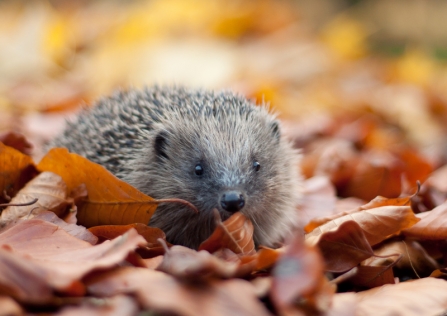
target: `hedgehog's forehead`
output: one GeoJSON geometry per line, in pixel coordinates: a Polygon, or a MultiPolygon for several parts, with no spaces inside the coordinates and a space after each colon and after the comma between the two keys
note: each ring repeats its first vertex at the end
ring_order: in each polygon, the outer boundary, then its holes
{"type": "Polygon", "coordinates": [[[274,141],[273,137],[268,130],[269,126],[265,115],[243,117],[240,115],[231,115],[224,118],[212,117],[205,117],[187,118],[191,121],[185,122],[185,117],[178,119],[175,118],[170,121],[168,129],[171,136],[171,141],[176,148],[188,149],[207,156],[218,157],[231,157],[231,159],[247,159],[259,145],[260,142],[264,142],[268,146],[269,140],[274,141]]]}

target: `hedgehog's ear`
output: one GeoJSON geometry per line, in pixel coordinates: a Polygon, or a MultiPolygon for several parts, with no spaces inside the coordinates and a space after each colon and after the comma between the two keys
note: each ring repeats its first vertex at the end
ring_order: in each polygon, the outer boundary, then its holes
{"type": "Polygon", "coordinates": [[[279,126],[279,122],[277,121],[273,121],[275,122],[272,122],[270,127],[272,134],[275,138],[279,142],[281,135],[280,127],[279,126]]]}
{"type": "Polygon", "coordinates": [[[166,131],[161,131],[156,135],[154,143],[154,148],[155,154],[157,158],[161,158],[164,157],[165,159],[169,159],[169,158],[166,153],[167,145],[167,136],[168,136],[166,131]]]}

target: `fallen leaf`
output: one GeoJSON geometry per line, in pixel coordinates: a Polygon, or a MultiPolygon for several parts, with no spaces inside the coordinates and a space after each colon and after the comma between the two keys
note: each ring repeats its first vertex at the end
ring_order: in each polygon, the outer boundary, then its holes
{"type": "Polygon", "coordinates": [[[0,304],[1,308],[0,313],[1,316],[15,316],[24,315],[24,312],[22,308],[11,298],[7,296],[1,296],[0,294],[0,304]]]}
{"type": "Polygon", "coordinates": [[[396,196],[400,195],[402,188],[401,178],[404,171],[403,167],[398,159],[389,152],[381,150],[373,150],[375,151],[362,152],[358,163],[355,167],[353,174],[346,186],[339,188],[339,195],[345,197],[357,197],[365,200],[369,200],[379,195],[390,196],[396,196]]]}
{"type": "Polygon", "coordinates": [[[139,311],[139,307],[137,302],[131,297],[126,295],[116,295],[116,296],[104,298],[86,298],[79,304],[75,306],[67,306],[58,311],[56,315],[59,316],[76,316],[80,315],[87,316],[106,316],[133,315],[137,315],[139,311]]]}
{"type": "Polygon", "coordinates": [[[79,239],[87,242],[94,246],[97,243],[98,239],[95,235],[90,232],[85,227],[73,224],[67,223],[58,217],[53,212],[43,211],[32,218],[38,219],[55,224],[64,230],[71,235],[79,239]]]}
{"type": "MultiPolygon", "coordinates": [[[[44,303],[49,301],[53,294],[53,289],[47,280],[48,276],[48,270],[32,262],[29,262],[26,258],[15,255],[9,248],[2,245],[0,248],[0,284],[1,292],[17,299],[23,302],[38,303],[44,303]]],[[[70,283],[66,283],[62,288],[66,288],[70,286],[70,283]]]]}
{"type": "Polygon", "coordinates": [[[274,249],[263,246],[262,246],[260,250],[258,251],[257,256],[257,263],[255,269],[257,271],[271,268],[278,260],[283,253],[284,255],[285,249],[285,247],[277,248],[279,249],[274,249]]]}
{"type": "Polygon", "coordinates": [[[10,131],[12,132],[5,133],[0,135],[0,142],[7,146],[8,146],[15,149],[24,154],[30,156],[33,148],[33,145],[28,141],[24,135],[14,131],[10,131]]]}
{"type": "Polygon", "coordinates": [[[340,273],[348,270],[356,266],[364,260],[374,255],[373,251],[364,234],[363,230],[357,222],[353,221],[346,221],[333,229],[320,235],[318,239],[306,239],[306,243],[313,246],[316,245],[320,250],[323,256],[325,263],[325,270],[327,271],[340,273]]]}
{"type": "Polygon", "coordinates": [[[272,272],[273,276],[273,281],[270,296],[275,306],[281,310],[287,310],[294,305],[295,301],[304,299],[304,302],[319,311],[323,311],[329,306],[321,306],[320,300],[327,301],[327,297],[325,292],[326,284],[324,276],[324,266],[323,259],[317,248],[308,245],[304,242],[303,237],[297,234],[287,246],[285,253],[278,260],[272,272]]]}
{"type": "Polygon", "coordinates": [[[231,315],[260,315],[269,315],[269,313],[256,297],[254,287],[247,281],[238,279],[226,280],[216,280],[203,284],[196,284],[182,282],[162,272],[139,268],[121,268],[86,280],[88,290],[92,295],[109,296],[126,293],[135,295],[139,303],[145,308],[159,313],[163,313],[189,316],[204,315],[222,316],[231,315]]]}
{"type": "Polygon", "coordinates": [[[360,205],[360,209],[365,210],[371,209],[384,206],[410,206],[411,204],[411,200],[412,196],[408,196],[399,198],[388,198],[381,196],[377,196],[369,202],[368,203],[361,206],[360,205]]]}
{"type": "Polygon", "coordinates": [[[10,202],[5,199],[3,193],[11,197],[15,196],[18,191],[37,173],[32,158],[19,152],[19,151],[7,146],[0,142],[0,202],[10,202]]]}
{"type": "Polygon", "coordinates": [[[395,267],[406,272],[406,276],[408,276],[409,272],[412,277],[427,277],[435,270],[439,268],[439,264],[433,259],[417,241],[413,240],[404,240],[400,241],[387,242],[374,250],[375,255],[383,257],[399,254],[403,256],[397,263],[395,267]],[[415,272],[418,275],[414,275],[415,272]]]}
{"type": "Polygon", "coordinates": [[[88,192],[88,198],[78,210],[78,224],[88,227],[103,225],[123,225],[135,223],[140,223],[147,224],[155,211],[157,206],[152,198],[142,193],[128,184],[118,179],[109,172],[103,167],[88,160],[80,156],[69,152],[65,149],[59,148],[54,148],[42,159],[38,166],[38,170],[43,171],[51,171],[61,176],[66,183],[69,192],[84,183],[88,192]]]}
{"type": "Polygon", "coordinates": [[[238,263],[232,262],[224,261],[212,255],[208,252],[204,250],[200,251],[196,251],[192,249],[181,246],[174,246],[169,249],[167,249],[162,262],[157,268],[157,270],[167,273],[177,278],[187,280],[192,280],[196,281],[201,280],[205,280],[211,278],[229,278],[234,276],[238,267],[238,263]]]}
{"type": "Polygon", "coordinates": [[[427,212],[417,214],[416,216],[421,220],[414,225],[402,231],[407,236],[421,239],[436,240],[443,240],[447,238],[447,201],[432,210],[427,212]]]}
{"type": "Polygon", "coordinates": [[[397,233],[406,228],[410,227],[419,221],[412,211],[411,207],[407,206],[385,206],[381,207],[355,212],[349,214],[335,219],[327,223],[316,228],[311,232],[306,235],[306,243],[315,244],[323,233],[330,231],[339,226],[344,222],[353,220],[357,222],[362,229],[368,242],[372,246],[384,240],[390,236],[397,233]]]}
{"type": "Polygon", "coordinates": [[[303,184],[303,197],[300,202],[300,206],[298,210],[300,214],[299,219],[302,226],[306,225],[311,219],[318,217],[325,217],[334,213],[336,200],[336,190],[327,176],[315,176],[305,180],[303,184]]]}
{"type": "Polygon", "coordinates": [[[349,293],[340,293],[334,294],[331,305],[330,309],[326,312],[326,316],[355,316],[359,315],[356,312],[358,304],[358,300],[355,294],[351,292],[349,293]]]}
{"type": "Polygon", "coordinates": [[[126,225],[109,225],[97,226],[87,229],[101,240],[108,240],[113,239],[123,234],[132,228],[134,228],[138,233],[140,235],[146,239],[147,243],[147,247],[153,247],[160,246],[158,240],[159,239],[166,239],[164,232],[158,228],[148,226],[144,224],[138,223],[126,225]]]}
{"type": "MultiPolygon", "coordinates": [[[[10,248],[12,253],[3,254],[0,263],[12,256],[16,265],[21,261],[23,268],[34,272],[36,278],[43,279],[45,286],[63,292],[80,291],[78,282],[83,276],[96,269],[105,269],[113,267],[123,261],[131,251],[140,245],[145,245],[145,240],[132,229],[125,234],[111,241],[94,246],[70,235],[62,229],[51,223],[36,219],[21,221],[0,234],[0,246],[10,248]]],[[[0,280],[9,280],[14,283],[14,279],[22,274],[12,274],[0,268],[0,280]]],[[[27,294],[39,295],[33,292],[27,294]]]]}
{"type": "Polygon", "coordinates": [[[442,315],[447,308],[447,281],[433,278],[425,278],[401,283],[393,285],[386,285],[366,291],[361,292],[356,294],[358,303],[356,315],[402,315],[409,316],[432,315],[442,315]]]}
{"type": "Polygon", "coordinates": [[[398,254],[394,254],[386,258],[372,257],[366,260],[360,265],[357,268],[357,273],[353,277],[349,279],[349,282],[355,286],[363,288],[371,288],[381,286],[387,284],[395,284],[394,274],[392,268],[398,263],[402,256],[398,254]]]}
{"type": "Polygon", "coordinates": [[[227,248],[238,254],[245,254],[249,255],[255,253],[255,248],[253,238],[253,230],[254,232],[253,223],[241,213],[237,212],[225,221],[222,223],[219,215],[215,213],[216,223],[216,227],[212,235],[200,244],[199,250],[206,250],[212,253],[222,248],[227,248]]]}
{"type": "Polygon", "coordinates": [[[8,206],[1,214],[1,218],[0,219],[3,225],[10,222],[25,216],[33,217],[36,214],[43,211],[49,211],[54,212],[57,216],[62,216],[70,203],[66,195],[67,189],[65,184],[61,177],[51,172],[43,172],[29,182],[24,188],[19,191],[15,197],[11,200],[9,204],[21,204],[30,202],[37,199],[36,203],[25,206],[8,206]]]}

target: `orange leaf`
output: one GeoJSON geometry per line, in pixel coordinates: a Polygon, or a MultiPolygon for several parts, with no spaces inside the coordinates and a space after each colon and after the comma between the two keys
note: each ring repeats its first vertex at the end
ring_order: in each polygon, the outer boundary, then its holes
{"type": "Polygon", "coordinates": [[[412,211],[411,207],[407,206],[385,206],[356,212],[335,219],[323,225],[318,227],[308,234],[306,234],[306,243],[311,244],[316,244],[324,233],[328,231],[334,230],[344,222],[353,220],[357,222],[363,231],[370,245],[372,246],[399,232],[404,229],[410,227],[419,221],[412,211]]]}
{"type": "Polygon", "coordinates": [[[222,248],[227,248],[238,254],[255,254],[255,248],[253,238],[253,232],[254,230],[253,225],[249,219],[245,217],[242,213],[238,212],[234,214],[224,222],[223,224],[217,211],[215,211],[216,223],[216,229],[210,237],[201,243],[198,250],[206,250],[212,253],[222,248]]]}
{"type": "Polygon", "coordinates": [[[122,225],[136,223],[140,223],[147,224],[157,207],[152,198],[142,193],[128,184],[118,179],[104,168],[78,155],[69,152],[65,149],[59,148],[54,148],[43,158],[37,167],[41,171],[51,171],[61,176],[67,184],[68,191],[70,192],[75,188],[84,183],[88,192],[88,197],[78,211],[78,224],[88,227],[96,226],[106,224],[122,225]]]}
{"type": "Polygon", "coordinates": [[[140,235],[144,237],[147,242],[149,243],[149,247],[159,246],[158,238],[165,240],[165,235],[163,231],[158,228],[148,226],[144,224],[138,223],[126,225],[109,225],[97,226],[87,229],[96,236],[103,240],[108,240],[113,239],[123,234],[132,228],[134,228],[140,235]]]}
{"type": "Polygon", "coordinates": [[[267,269],[273,266],[284,252],[285,252],[285,248],[283,247],[276,249],[269,248],[264,246],[262,246],[262,248],[258,251],[257,264],[255,268],[255,270],[259,271],[260,270],[267,269]]]}
{"type": "Polygon", "coordinates": [[[447,202],[444,203],[430,211],[422,213],[415,215],[421,220],[413,226],[406,229],[402,232],[407,236],[421,239],[436,240],[443,240],[447,239],[447,202]]]}
{"type": "Polygon", "coordinates": [[[12,198],[36,173],[35,167],[32,158],[10,147],[6,146],[0,142],[0,202],[8,202],[3,199],[3,191],[12,198]]]}

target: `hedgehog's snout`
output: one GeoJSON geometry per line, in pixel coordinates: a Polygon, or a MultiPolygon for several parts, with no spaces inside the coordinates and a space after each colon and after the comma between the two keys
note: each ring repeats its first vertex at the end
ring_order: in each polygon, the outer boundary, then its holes
{"type": "Polygon", "coordinates": [[[222,194],[222,195],[220,199],[220,204],[223,209],[229,212],[234,213],[239,211],[244,207],[245,203],[245,198],[241,191],[227,191],[222,194]]]}

